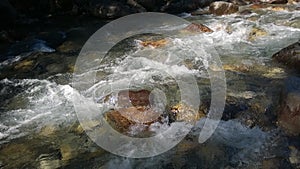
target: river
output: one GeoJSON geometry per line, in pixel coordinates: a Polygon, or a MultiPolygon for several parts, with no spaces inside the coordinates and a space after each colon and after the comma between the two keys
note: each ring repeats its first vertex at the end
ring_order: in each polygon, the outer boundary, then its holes
{"type": "MultiPolygon", "coordinates": [[[[65,71],[27,78],[16,78],[12,76],[0,80],[0,168],[107,168],[111,169],[122,168],[233,168],[258,168],[267,167],[269,159],[278,159],[283,166],[291,167],[287,160],[289,156],[287,139],[280,129],[271,121],[271,117],[267,118],[263,114],[273,114],[278,103],[281,87],[285,78],[289,76],[289,72],[282,66],[272,60],[272,55],[285,47],[298,41],[300,37],[300,10],[273,10],[267,7],[245,15],[237,14],[222,16],[205,15],[195,16],[188,14],[182,14],[183,18],[191,22],[204,24],[215,32],[209,33],[201,33],[186,35],[179,33],[168,38],[169,44],[165,47],[156,49],[150,48],[144,48],[135,44],[146,37],[138,36],[122,42],[108,53],[110,57],[102,62],[100,66],[91,70],[97,72],[97,84],[84,91],[94,93],[99,104],[104,104],[102,99],[106,84],[124,83],[131,78],[132,88],[152,88],[160,83],[171,84],[175,80],[165,75],[151,70],[154,69],[163,69],[174,75],[188,74],[196,77],[203,103],[210,99],[209,83],[206,64],[209,52],[204,49],[200,55],[196,55],[192,52],[202,44],[208,48],[213,47],[219,55],[225,71],[227,88],[226,92],[227,98],[223,117],[212,137],[203,144],[198,143],[199,130],[203,124],[203,119],[200,119],[185,138],[176,146],[170,150],[160,155],[144,159],[132,159],[111,154],[95,144],[80,128],[73,103],[74,93],[80,93],[73,85],[73,73],[65,71]],[[185,65],[179,65],[172,54],[190,61],[185,65]],[[154,76],[160,80],[147,81],[154,76]]],[[[17,63],[33,53],[21,54],[8,61],[3,61],[0,65],[4,74],[11,75],[6,68],[17,63]]],[[[169,102],[177,102],[178,95],[176,86],[171,90],[161,86],[160,90],[166,92],[166,98],[175,95],[175,99],[169,102]]],[[[62,55],[63,63],[57,63],[52,70],[64,64],[74,63],[76,56],[72,57],[62,55]]],[[[56,53],[45,46],[39,46],[42,52],[56,53]]],[[[156,35],[146,35],[150,37],[156,35]]]]}

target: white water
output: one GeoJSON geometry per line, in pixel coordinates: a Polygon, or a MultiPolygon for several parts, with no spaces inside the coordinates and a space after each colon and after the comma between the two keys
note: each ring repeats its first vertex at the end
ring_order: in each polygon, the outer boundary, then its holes
{"type": "MultiPolygon", "coordinates": [[[[230,157],[229,159],[230,163],[235,164],[239,167],[243,167],[243,163],[248,165],[254,168],[258,168],[262,167],[255,163],[261,160],[261,158],[268,158],[267,153],[263,151],[272,146],[276,147],[276,143],[272,142],[273,134],[265,132],[258,128],[251,129],[244,126],[240,123],[234,120],[230,120],[228,121],[222,121],[219,125],[215,132],[208,142],[204,146],[213,147],[215,146],[220,149],[223,147],[227,146],[232,149],[231,152],[227,152],[224,159],[219,159],[213,163],[222,163],[223,160],[230,157]]],[[[125,167],[128,168],[162,168],[173,160],[172,157],[176,156],[176,150],[170,150],[170,151],[156,158],[141,160],[140,161],[132,159],[124,158],[113,158],[106,163],[102,168],[106,168],[121,169],[125,167]]],[[[205,120],[206,119],[202,119],[196,126],[191,134],[197,137],[205,120]]],[[[192,164],[197,164],[197,160],[201,160],[205,161],[207,159],[201,159],[201,157],[196,157],[191,160],[189,159],[185,162],[192,164]]],[[[178,160],[182,160],[187,158],[183,152],[182,158],[175,158],[178,160]]],[[[195,151],[197,154],[197,149],[191,149],[188,151],[195,151]]],[[[207,152],[199,151],[199,153],[205,153],[207,152]]]]}
{"type": "MultiPolygon", "coordinates": [[[[205,33],[186,38],[179,37],[171,40],[172,44],[168,50],[160,49],[155,52],[149,52],[149,49],[141,49],[132,56],[128,55],[114,64],[106,63],[111,67],[100,67],[99,73],[102,71],[109,75],[113,73],[113,77],[108,76],[100,80],[91,87],[86,90],[86,92],[96,94],[96,97],[99,101],[105,92],[105,85],[110,84],[123,84],[130,79],[133,85],[139,85],[143,84],[147,86],[158,85],[158,81],[153,81],[152,76],[160,76],[160,81],[168,82],[167,74],[163,74],[153,71],[154,68],[162,70],[167,70],[177,75],[190,74],[199,78],[208,78],[205,70],[208,66],[205,61],[209,56],[205,50],[205,46],[215,47],[221,57],[232,57],[253,61],[257,61],[262,64],[269,59],[272,54],[287,46],[292,43],[296,42],[300,37],[300,30],[298,29],[280,25],[282,21],[299,17],[300,12],[277,12],[277,14],[271,13],[262,17],[256,21],[250,21],[245,18],[234,15],[223,17],[208,18],[205,22],[208,27],[212,28],[216,32],[207,34],[205,33]],[[191,60],[200,69],[189,69],[184,65],[176,65],[181,60],[174,60],[171,55],[176,52],[177,55],[182,55],[191,60]],[[253,27],[259,27],[267,31],[267,36],[259,37],[253,42],[248,41],[248,35],[253,27]],[[205,43],[201,56],[196,55],[193,49],[196,41],[205,43]],[[139,54],[148,54],[152,60],[141,57],[135,57],[139,54]],[[225,29],[230,26],[233,33],[228,33],[225,29]],[[181,48],[186,50],[177,50],[181,48]],[[274,18],[282,18],[277,20],[274,18]],[[111,81],[106,79],[114,79],[111,81]]],[[[72,103],[72,95],[73,89],[70,82],[66,84],[62,85],[51,78],[44,80],[31,79],[17,80],[11,80],[5,79],[0,81],[1,86],[5,86],[0,91],[0,97],[13,96],[8,99],[4,99],[0,109],[0,144],[25,135],[39,131],[42,127],[50,124],[58,126],[63,125],[67,126],[75,122],[76,117],[72,103]]],[[[249,154],[259,152],[262,145],[265,144],[268,134],[258,129],[249,129],[236,122],[222,122],[215,139],[223,144],[243,150],[236,155],[233,159],[244,159],[248,162],[253,162],[252,155],[250,159],[244,158],[249,154]]],[[[113,161],[107,164],[108,168],[115,168],[117,164],[130,166],[128,161],[116,162],[113,161]]],[[[132,132],[138,132],[139,128],[134,128],[132,132]]]]}
{"type": "Polygon", "coordinates": [[[38,131],[41,127],[53,124],[57,125],[62,124],[68,124],[75,121],[75,116],[72,104],[72,96],[73,88],[69,85],[60,85],[54,82],[50,82],[49,80],[23,79],[25,80],[9,80],[5,79],[0,81],[1,85],[6,86],[1,90],[0,95],[7,95],[7,93],[14,92],[19,88],[22,88],[22,91],[14,93],[15,95],[10,102],[3,107],[4,111],[5,112],[1,112],[0,133],[0,143],[6,142],[12,139],[34,132],[38,131]]]}

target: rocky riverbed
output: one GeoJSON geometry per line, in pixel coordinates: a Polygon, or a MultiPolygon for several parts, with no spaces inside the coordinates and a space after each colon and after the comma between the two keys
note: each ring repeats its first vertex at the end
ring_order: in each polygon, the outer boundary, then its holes
{"type": "Polygon", "coordinates": [[[235,0],[228,2],[196,1],[191,0],[187,1],[176,0],[170,1],[149,0],[123,1],[108,1],[94,0],[89,2],[80,0],[72,1],[65,0],[53,1],[23,1],[5,0],[0,3],[1,12],[0,61],[0,168],[123,168],[264,168],[300,168],[300,78],[299,74],[300,56],[300,4],[296,1],[273,0],[261,2],[241,1],[235,0]],[[104,61],[96,70],[96,85],[87,90],[86,95],[93,94],[97,105],[109,107],[100,118],[78,121],[73,104],[74,94],[80,90],[72,85],[73,75],[76,60],[83,45],[94,32],[113,19],[129,14],[147,11],[168,12],[179,16],[193,23],[167,37],[151,34],[135,36],[120,42],[108,52],[104,61]],[[96,130],[101,126],[101,120],[107,121],[116,131],[131,137],[149,137],[176,124],[183,123],[193,126],[191,131],[177,146],[162,154],[151,158],[141,159],[132,159],[113,155],[100,147],[85,133],[96,130]],[[227,88],[225,109],[220,123],[211,138],[201,145],[198,141],[198,137],[210,110],[211,93],[208,69],[216,72],[217,67],[205,65],[210,51],[204,47],[213,47],[221,59],[225,72],[227,88]],[[185,74],[195,76],[201,100],[198,111],[180,101],[180,89],[173,80],[164,74],[159,74],[151,69],[163,68],[180,77],[185,74]],[[108,93],[105,85],[125,81],[133,77],[134,84],[127,94],[125,90],[108,93]],[[203,45],[201,56],[195,55],[192,50],[198,49],[199,45],[203,45]],[[184,59],[179,64],[173,59],[179,57],[184,59]],[[110,79],[113,73],[115,79],[110,79]],[[117,109],[110,108],[117,105],[117,109]]]}

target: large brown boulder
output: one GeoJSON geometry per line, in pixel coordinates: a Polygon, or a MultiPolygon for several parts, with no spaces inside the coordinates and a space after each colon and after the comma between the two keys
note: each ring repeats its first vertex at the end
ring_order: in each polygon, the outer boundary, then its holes
{"type": "MultiPolygon", "coordinates": [[[[205,116],[204,112],[200,111],[194,110],[187,105],[180,103],[173,106],[167,105],[165,110],[157,109],[156,105],[151,105],[151,92],[147,90],[140,90],[136,91],[132,90],[127,90],[119,92],[115,101],[116,108],[105,113],[106,119],[113,128],[122,133],[126,134],[130,133],[132,127],[139,125],[144,127],[142,132],[149,132],[148,130],[151,124],[156,123],[154,122],[164,123],[166,122],[171,123],[175,121],[184,121],[193,124],[201,118],[205,116]],[[166,120],[169,119],[169,121],[166,120]]],[[[114,96],[109,95],[105,98],[104,102],[109,102],[114,96]]]]}
{"type": "Polygon", "coordinates": [[[142,130],[147,131],[149,126],[153,123],[156,122],[160,122],[161,118],[160,117],[160,113],[154,111],[153,109],[144,107],[131,107],[127,108],[123,108],[115,110],[110,111],[105,114],[105,116],[107,120],[113,128],[122,133],[126,133],[130,132],[131,128],[132,127],[136,125],[143,125],[145,128],[142,130]]]}
{"type": "Polygon", "coordinates": [[[232,14],[238,12],[239,8],[238,6],[232,3],[225,2],[221,1],[219,1],[211,3],[209,7],[209,11],[213,14],[218,15],[227,15],[232,14]]]}
{"type": "Polygon", "coordinates": [[[149,98],[150,94],[150,91],[146,90],[133,91],[129,90],[131,91],[124,90],[126,91],[120,91],[118,94],[117,105],[120,107],[138,106],[149,106],[150,104],[149,98]]]}
{"type": "Polygon", "coordinates": [[[273,58],[279,62],[284,64],[291,68],[296,68],[299,72],[300,70],[300,39],[299,41],[285,48],[273,55],[273,58]]]}
{"type": "Polygon", "coordinates": [[[278,125],[284,129],[289,135],[299,135],[300,133],[300,78],[294,77],[290,77],[286,82],[284,89],[282,93],[280,107],[278,113],[278,125]]]}
{"type": "MultiPolygon", "coordinates": [[[[125,134],[130,132],[130,128],[136,125],[144,125],[146,131],[149,125],[155,122],[160,120],[160,115],[161,117],[162,112],[158,112],[154,110],[151,106],[150,101],[150,91],[146,90],[132,91],[134,90],[125,90],[119,92],[117,96],[116,103],[117,108],[106,113],[105,115],[106,119],[110,124],[113,128],[120,132],[125,134]]],[[[106,102],[110,100],[112,96],[110,95],[106,97],[106,102]]]]}
{"type": "Polygon", "coordinates": [[[213,32],[213,30],[212,30],[208,27],[202,24],[196,23],[192,23],[186,27],[181,31],[186,32],[195,33],[204,32],[213,32]]]}

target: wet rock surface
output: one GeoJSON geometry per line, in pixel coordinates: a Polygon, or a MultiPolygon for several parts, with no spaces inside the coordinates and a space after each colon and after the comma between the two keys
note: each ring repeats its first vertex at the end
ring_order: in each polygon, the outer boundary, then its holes
{"type": "Polygon", "coordinates": [[[248,40],[250,41],[254,41],[259,38],[266,36],[268,34],[265,30],[258,28],[253,28],[249,34],[248,40]]]}
{"type": "Polygon", "coordinates": [[[213,30],[212,30],[208,27],[202,24],[194,23],[191,24],[182,30],[182,32],[189,32],[193,33],[206,32],[213,32],[213,30]]]}
{"type": "Polygon", "coordinates": [[[162,40],[153,41],[149,40],[151,41],[140,41],[142,42],[138,43],[144,47],[152,47],[156,48],[165,46],[168,42],[166,39],[160,39],[162,40]]]}
{"type": "Polygon", "coordinates": [[[289,147],[290,151],[290,155],[289,160],[292,165],[294,168],[298,168],[300,165],[300,155],[299,148],[298,148],[294,146],[291,146],[289,147]]]}
{"type": "Polygon", "coordinates": [[[42,129],[41,133],[34,135],[30,136],[31,138],[27,138],[29,142],[24,145],[21,140],[15,140],[14,143],[8,144],[2,144],[0,148],[1,155],[0,156],[0,160],[5,168],[18,168],[21,166],[31,168],[59,168],[68,166],[72,160],[77,161],[83,160],[84,159],[78,156],[85,156],[84,158],[88,159],[98,156],[104,155],[105,151],[101,149],[96,145],[85,135],[80,135],[73,133],[72,127],[63,129],[68,132],[63,132],[62,129],[57,126],[53,126],[42,129]],[[44,132],[50,128],[52,128],[57,132],[50,134],[44,132]],[[36,142],[30,142],[33,137],[36,142]],[[41,144],[36,144],[43,140],[45,141],[41,144]]]}
{"type": "MultiPolygon", "coordinates": [[[[106,120],[116,129],[122,133],[127,133],[129,132],[131,127],[135,125],[143,125],[145,126],[144,133],[150,125],[151,124],[159,120],[161,116],[162,112],[159,112],[151,107],[150,102],[150,91],[146,90],[141,90],[139,91],[120,91],[118,94],[116,103],[117,107],[117,109],[107,112],[105,115],[106,120]]],[[[106,100],[112,100],[108,98],[112,96],[109,96],[108,95],[106,100]]]]}
{"type": "MultiPolygon", "coordinates": [[[[116,102],[117,108],[106,113],[105,114],[105,119],[117,130],[122,133],[128,134],[133,127],[138,125],[143,126],[142,132],[147,132],[152,124],[157,122],[162,124],[164,123],[169,124],[173,122],[178,121],[185,122],[193,124],[201,118],[206,117],[202,109],[202,112],[192,109],[188,106],[180,103],[174,106],[166,105],[166,107],[162,107],[160,108],[156,105],[152,105],[150,91],[146,90],[134,91],[120,91],[118,94],[118,98],[116,102]]],[[[107,96],[106,100],[111,100],[108,98],[112,96],[107,96]]]]}
{"type": "Polygon", "coordinates": [[[273,55],[273,58],[279,62],[284,64],[288,66],[289,67],[294,68],[300,72],[300,41],[297,42],[285,48],[273,55]]]}
{"type": "Polygon", "coordinates": [[[239,7],[236,5],[235,4],[221,1],[219,1],[211,3],[209,7],[209,11],[213,14],[218,15],[227,15],[235,13],[239,10],[239,7]]]}

